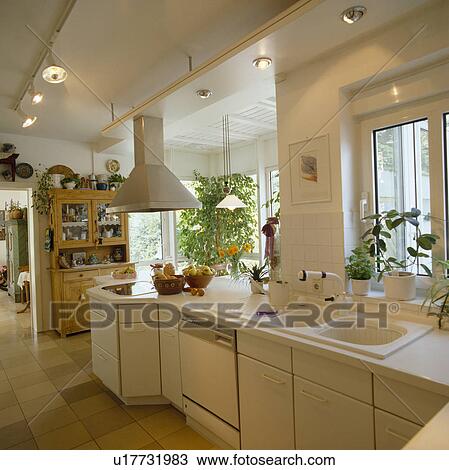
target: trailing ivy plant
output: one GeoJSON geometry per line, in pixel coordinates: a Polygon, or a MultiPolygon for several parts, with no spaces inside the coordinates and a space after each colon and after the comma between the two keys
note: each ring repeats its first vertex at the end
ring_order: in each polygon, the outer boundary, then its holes
{"type": "MultiPolygon", "coordinates": [[[[401,270],[404,271],[412,267],[422,258],[428,258],[431,256],[425,251],[430,251],[436,243],[439,237],[430,233],[422,233],[419,220],[421,213],[420,209],[413,208],[409,211],[405,212],[399,212],[395,209],[367,216],[364,220],[374,223],[362,236],[362,240],[367,241],[370,256],[374,258],[378,266],[379,270],[378,281],[380,281],[385,273],[401,270]],[[389,253],[387,242],[392,239],[392,235],[401,227],[407,224],[411,225],[415,231],[414,236],[414,245],[406,247],[407,257],[404,259],[399,259],[389,253]]],[[[433,276],[431,271],[426,265],[420,264],[428,276],[433,276]]]]}
{"type": "Polygon", "coordinates": [[[40,215],[46,215],[50,212],[51,200],[49,192],[54,186],[51,174],[50,174],[47,169],[44,170],[36,170],[37,181],[37,185],[36,189],[32,192],[32,201],[33,199],[32,207],[35,208],[40,215]]]}
{"type": "Polygon", "coordinates": [[[236,246],[239,253],[243,254],[248,246],[254,246],[257,229],[257,214],[256,193],[257,185],[250,176],[239,174],[233,174],[231,191],[247,206],[233,211],[226,209],[216,209],[217,204],[226,196],[223,192],[224,180],[223,176],[211,177],[202,176],[195,170],[195,180],[193,184],[196,196],[202,204],[202,208],[183,210],[179,218],[178,231],[179,249],[184,256],[198,264],[209,265],[218,264],[228,261],[232,262],[237,253],[228,251],[236,246]],[[228,259],[228,253],[233,259],[228,259]]]}

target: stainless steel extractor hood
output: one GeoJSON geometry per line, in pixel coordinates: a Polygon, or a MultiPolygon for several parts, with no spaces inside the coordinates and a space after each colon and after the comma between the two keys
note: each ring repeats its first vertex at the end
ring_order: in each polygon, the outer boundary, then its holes
{"type": "Polygon", "coordinates": [[[134,145],[135,167],[112,201],[107,211],[111,213],[124,212],[154,212],[178,210],[182,209],[201,208],[201,204],[184,186],[180,181],[163,163],[164,154],[163,121],[159,118],[141,116],[134,119],[134,145]]]}

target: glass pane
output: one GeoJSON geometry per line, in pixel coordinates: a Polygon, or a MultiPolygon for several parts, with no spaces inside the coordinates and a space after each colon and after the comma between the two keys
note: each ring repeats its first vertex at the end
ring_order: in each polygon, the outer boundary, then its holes
{"type": "MultiPolygon", "coordinates": [[[[413,207],[419,208],[424,216],[420,218],[422,232],[427,233],[431,232],[430,221],[430,192],[428,134],[428,120],[419,121],[400,125],[380,130],[374,132],[376,155],[377,189],[377,211],[380,212],[395,209],[400,212],[409,210],[413,207]]],[[[399,228],[387,243],[389,254],[404,260],[407,256],[406,246],[414,246],[416,232],[412,226],[408,224],[399,228]]],[[[431,268],[431,259],[420,260],[431,268]]],[[[414,272],[421,273],[422,269],[416,266],[414,272]]]]}
{"type": "Polygon", "coordinates": [[[163,256],[162,245],[162,224],[161,213],[135,213],[129,214],[129,236],[130,258],[130,262],[142,262],[156,260],[161,260],[163,256]]]}
{"type": "MultiPolygon", "coordinates": [[[[176,211],[176,245],[177,255],[178,259],[185,259],[184,254],[180,251],[179,246],[179,233],[180,235],[179,225],[178,220],[179,222],[179,217],[182,211],[176,211]]],[[[195,196],[194,181],[190,181],[184,180],[185,181],[181,181],[186,188],[195,196]]]]}
{"type": "Polygon", "coordinates": [[[269,176],[270,180],[269,181],[270,194],[269,195],[269,200],[273,200],[270,210],[270,215],[274,216],[279,210],[280,204],[278,200],[274,200],[279,193],[279,170],[271,170],[269,176]]]}
{"type": "Polygon", "coordinates": [[[70,241],[79,240],[88,240],[89,236],[88,227],[89,207],[87,203],[66,203],[61,205],[62,213],[62,240],[70,241]]]}
{"type": "Polygon", "coordinates": [[[109,203],[97,203],[97,212],[98,234],[99,237],[104,239],[115,238],[121,238],[123,234],[122,219],[119,214],[107,214],[105,210],[109,207],[109,203]]]}

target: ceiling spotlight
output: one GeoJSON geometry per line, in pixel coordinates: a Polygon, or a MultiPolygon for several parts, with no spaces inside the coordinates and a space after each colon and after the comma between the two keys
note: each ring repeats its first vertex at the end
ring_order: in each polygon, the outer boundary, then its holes
{"type": "Polygon", "coordinates": [[[367,11],[365,7],[363,6],[354,6],[345,10],[341,13],[340,18],[345,22],[349,24],[352,24],[358,21],[365,15],[367,11]]]}
{"type": "Polygon", "coordinates": [[[66,80],[68,74],[66,70],[62,67],[56,64],[56,62],[52,54],[50,54],[49,59],[50,65],[45,68],[42,72],[43,79],[50,83],[55,84],[60,83],[66,80]]]}
{"type": "Polygon", "coordinates": [[[29,93],[31,97],[31,101],[33,105],[39,104],[43,99],[43,94],[40,92],[36,92],[34,88],[34,85],[32,84],[28,92],[29,93]]]}
{"type": "Polygon", "coordinates": [[[209,98],[212,94],[212,91],[208,89],[201,89],[196,91],[196,95],[200,97],[201,99],[205,99],[209,98]]]}
{"type": "Polygon", "coordinates": [[[260,57],[255,59],[254,59],[252,63],[254,67],[255,67],[260,70],[264,70],[268,68],[272,65],[272,59],[268,57],[260,57]]]}
{"type": "Polygon", "coordinates": [[[19,115],[22,119],[22,127],[25,128],[29,127],[33,124],[34,124],[37,119],[37,116],[34,116],[28,115],[19,107],[17,110],[17,111],[19,115]]]}

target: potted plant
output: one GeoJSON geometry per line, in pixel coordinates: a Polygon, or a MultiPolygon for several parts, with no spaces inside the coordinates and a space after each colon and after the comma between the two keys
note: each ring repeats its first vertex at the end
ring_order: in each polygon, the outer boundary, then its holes
{"type": "Polygon", "coordinates": [[[109,185],[109,189],[115,191],[119,189],[124,182],[125,182],[126,178],[119,173],[113,173],[113,174],[109,176],[108,181],[109,185]]]}
{"type": "Polygon", "coordinates": [[[354,249],[348,259],[348,264],[344,267],[348,277],[351,281],[353,294],[355,295],[364,296],[369,294],[370,282],[373,272],[373,265],[372,258],[370,257],[368,245],[366,243],[354,249]]]}
{"type": "Polygon", "coordinates": [[[23,218],[24,212],[23,214],[23,209],[20,204],[19,202],[13,202],[11,199],[9,206],[7,206],[8,215],[10,220],[19,220],[23,218]]]}
{"type": "Polygon", "coordinates": [[[263,265],[255,264],[249,268],[244,262],[239,262],[239,277],[249,280],[251,291],[254,294],[264,294],[263,284],[268,281],[268,272],[267,261],[263,265]]]}
{"type": "Polygon", "coordinates": [[[434,316],[438,318],[438,327],[441,329],[443,325],[449,318],[449,280],[445,275],[449,268],[449,260],[438,260],[437,263],[443,268],[443,275],[436,279],[428,291],[425,299],[421,307],[427,307],[427,314],[430,316],[434,316]]]}
{"type": "Polygon", "coordinates": [[[72,190],[76,188],[79,184],[80,183],[80,179],[75,177],[66,177],[61,180],[61,183],[65,189],[69,189],[72,190]]]}
{"type": "MultiPolygon", "coordinates": [[[[413,300],[416,295],[416,274],[410,271],[420,259],[431,257],[426,251],[431,251],[439,237],[433,234],[422,233],[419,220],[421,213],[420,209],[413,208],[407,212],[399,212],[395,209],[368,216],[365,220],[372,221],[374,225],[362,235],[362,239],[368,243],[370,256],[374,258],[379,270],[378,281],[383,279],[385,295],[388,299],[399,300],[413,300]],[[414,244],[406,248],[407,254],[405,259],[399,259],[392,254],[388,246],[392,239],[392,234],[396,233],[397,229],[410,224],[415,231],[413,239],[414,244]]],[[[428,276],[432,275],[430,270],[425,264],[420,265],[428,276]]]]}

